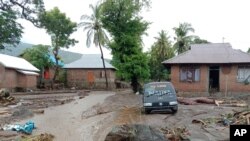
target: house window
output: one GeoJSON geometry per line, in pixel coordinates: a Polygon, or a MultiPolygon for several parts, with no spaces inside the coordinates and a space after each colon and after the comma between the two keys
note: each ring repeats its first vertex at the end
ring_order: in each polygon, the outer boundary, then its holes
{"type": "Polygon", "coordinates": [[[240,82],[250,82],[250,66],[242,66],[238,67],[237,81],[240,82]]]}
{"type": "Polygon", "coordinates": [[[200,81],[200,69],[196,67],[181,67],[180,74],[180,81],[185,82],[196,82],[200,81]]]}

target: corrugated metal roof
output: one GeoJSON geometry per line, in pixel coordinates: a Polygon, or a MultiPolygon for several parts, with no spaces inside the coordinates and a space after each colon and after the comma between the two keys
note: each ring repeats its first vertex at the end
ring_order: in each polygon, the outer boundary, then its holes
{"type": "MultiPolygon", "coordinates": [[[[68,64],[64,64],[66,65],[62,68],[103,68],[103,64],[102,62],[101,55],[99,54],[83,54],[81,58],[80,59],[68,64]]],[[[115,69],[116,68],[111,65],[111,64],[106,61],[105,62],[106,69],[107,68],[115,69]]]]}
{"type": "Polygon", "coordinates": [[[215,64],[234,63],[250,63],[250,54],[247,53],[240,50],[233,49],[231,45],[228,43],[212,43],[208,44],[197,44],[191,45],[191,50],[185,52],[177,56],[162,62],[164,64],[186,64],[190,63],[205,64],[215,64]]]}
{"type": "Polygon", "coordinates": [[[27,71],[18,70],[18,72],[19,72],[26,75],[37,75],[38,77],[39,74],[35,72],[27,71]]]}
{"type": "Polygon", "coordinates": [[[0,54],[0,63],[7,68],[11,68],[19,70],[34,71],[35,71],[39,72],[40,70],[38,69],[30,63],[24,59],[23,58],[15,57],[3,54],[0,54]]]}

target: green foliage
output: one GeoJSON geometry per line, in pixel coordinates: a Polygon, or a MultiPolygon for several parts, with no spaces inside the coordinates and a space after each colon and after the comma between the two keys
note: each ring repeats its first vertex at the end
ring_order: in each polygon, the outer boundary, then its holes
{"type": "Polygon", "coordinates": [[[22,55],[22,57],[28,61],[36,67],[41,70],[43,70],[45,68],[52,66],[52,64],[53,64],[49,58],[49,46],[43,45],[36,45],[31,48],[26,49],[22,55]]]}
{"type": "Polygon", "coordinates": [[[37,17],[38,13],[44,11],[44,5],[43,0],[1,0],[0,3],[0,50],[4,49],[4,45],[14,45],[14,46],[18,44],[21,38],[23,32],[22,31],[23,27],[17,21],[18,18],[22,18],[27,20],[31,22],[36,26],[39,27],[39,21],[38,23],[37,17]]]}
{"type": "Polygon", "coordinates": [[[56,7],[50,11],[48,11],[44,12],[39,15],[39,19],[41,23],[41,26],[45,28],[47,32],[51,37],[51,39],[53,51],[54,56],[56,60],[55,69],[55,73],[53,78],[53,82],[55,80],[59,72],[58,71],[59,68],[58,63],[58,59],[60,58],[58,55],[59,49],[62,48],[67,48],[71,45],[73,45],[78,42],[74,39],[71,39],[70,36],[72,33],[76,31],[77,24],[73,22],[68,18],[67,18],[65,14],[60,12],[60,10],[56,7]]]}
{"type": "Polygon", "coordinates": [[[102,6],[102,21],[105,28],[112,34],[113,40],[109,45],[112,51],[113,59],[112,63],[117,69],[117,75],[120,79],[130,81],[134,91],[138,91],[139,87],[139,82],[146,80],[149,76],[148,60],[146,54],[142,53],[142,36],[145,32],[149,25],[147,22],[143,21],[139,14],[143,7],[147,6],[149,1],[141,0],[106,0],[102,6]]]}
{"type": "Polygon", "coordinates": [[[22,35],[23,32],[22,31],[23,27],[18,23],[16,22],[17,18],[15,12],[11,11],[0,11],[0,34],[0,49],[4,49],[4,44],[14,45],[14,46],[18,44],[22,35]]]}
{"type": "Polygon", "coordinates": [[[174,56],[174,50],[171,44],[170,38],[165,31],[161,30],[163,31],[159,32],[159,37],[156,37],[156,42],[153,44],[149,53],[149,57],[150,75],[150,79],[155,80],[153,81],[169,80],[169,73],[165,67],[163,66],[162,62],[174,56]]]}
{"type": "Polygon", "coordinates": [[[107,34],[106,30],[103,27],[101,19],[101,5],[98,4],[94,6],[93,5],[89,5],[93,13],[89,16],[90,15],[82,15],[81,18],[82,22],[80,22],[78,26],[84,28],[83,31],[86,31],[87,29],[87,36],[86,45],[89,47],[91,45],[91,41],[93,38],[93,44],[94,42],[95,46],[98,46],[99,44],[103,46],[106,45],[109,40],[107,34]]]}
{"type": "Polygon", "coordinates": [[[192,28],[191,24],[187,23],[181,23],[180,22],[179,27],[174,27],[173,29],[175,32],[176,37],[175,38],[176,42],[175,42],[174,46],[178,54],[182,53],[188,50],[189,49],[189,45],[190,45],[194,37],[193,35],[189,35],[190,32],[194,32],[195,31],[193,27],[192,28]]]}
{"type": "Polygon", "coordinates": [[[193,41],[190,43],[195,44],[197,44],[210,43],[210,42],[204,39],[200,39],[202,38],[195,36],[197,37],[194,37],[193,41]]]}
{"type": "Polygon", "coordinates": [[[50,11],[47,11],[43,13],[39,16],[42,27],[46,29],[47,33],[51,36],[52,46],[55,50],[59,49],[60,47],[64,47],[68,48],[71,45],[73,45],[78,42],[74,39],[70,39],[70,35],[74,32],[76,31],[77,24],[73,22],[68,18],[67,18],[65,14],[60,12],[60,10],[56,7],[50,11]]]}
{"type": "Polygon", "coordinates": [[[17,17],[25,19],[31,22],[36,26],[39,27],[39,20],[37,19],[37,15],[38,17],[39,13],[44,12],[45,8],[44,9],[44,4],[43,0],[1,0],[0,3],[0,12],[3,11],[7,12],[11,11],[14,12],[17,17]]]}
{"type": "Polygon", "coordinates": [[[249,47],[247,53],[250,53],[250,49],[249,47]]]}

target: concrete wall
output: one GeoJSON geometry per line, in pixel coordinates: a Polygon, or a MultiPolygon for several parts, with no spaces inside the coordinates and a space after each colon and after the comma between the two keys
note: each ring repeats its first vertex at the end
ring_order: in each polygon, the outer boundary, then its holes
{"type": "MultiPolygon", "coordinates": [[[[200,81],[198,82],[181,82],[180,79],[180,69],[178,65],[175,65],[171,66],[171,81],[175,87],[179,92],[184,92],[184,93],[188,92],[203,93],[208,93],[209,89],[208,90],[209,80],[209,66],[207,65],[200,65],[200,81]]],[[[220,86],[220,92],[249,92],[250,90],[250,84],[246,85],[237,81],[238,65],[233,65],[229,67],[228,69],[228,66],[223,66],[223,64],[220,68],[220,75],[219,80],[220,86]],[[228,70],[230,68],[229,72],[228,70]]]]}
{"type": "MultiPolygon", "coordinates": [[[[95,88],[99,89],[106,88],[105,82],[104,69],[67,69],[67,83],[68,87],[86,88],[95,88]],[[94,81],[93,84],[88,83],[88,78],[87,74],[88,72],[92,72],[94,77],[94,81]]],[[[107,69],[107,76],[110,89],[111,88],[115,88],[115,71],[112,69],[107,69]]]]}

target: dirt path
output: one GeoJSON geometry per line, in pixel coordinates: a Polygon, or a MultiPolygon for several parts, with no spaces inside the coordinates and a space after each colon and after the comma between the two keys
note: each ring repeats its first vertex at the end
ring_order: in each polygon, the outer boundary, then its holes
{"type": "MultiPolygon", "coordinates": [[[[91,118],[91,120],[86,119],[86,120],[82,119],[81,116],[82,112],[99,103],[103,103],[106,98],[114,94],[113,92],[97,92],[93,93],[90,93],[89,96],[85,97],[84,99],[80,99],[70,103],[62,105],[63,106],[50,107],[46,109],[45,108],[45,113],[42,115],[37,115],[30,119],[34,121],[37,128],[34,132],[33,134],[48,133],[50,133],[55,136],[55,140],[58,141],[71,141],[69,140],[82,141],[89,140],[90,135],[88,134],[92,134],[91,130],[93,130],[99,127],[94,127],[91,125],[102,125],[101,123],[97,124],[96,123],[96,122],[100,122],[104,119],[110,118],[112,115],[112,113],[107,114],[100,116],[99,116],[95,119],[96,118],[91,118]]],[[[26,122],[27,120],[23,121],[21,122],[26,122]]]]}

